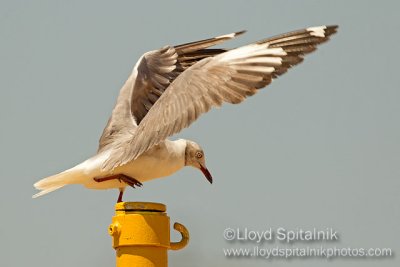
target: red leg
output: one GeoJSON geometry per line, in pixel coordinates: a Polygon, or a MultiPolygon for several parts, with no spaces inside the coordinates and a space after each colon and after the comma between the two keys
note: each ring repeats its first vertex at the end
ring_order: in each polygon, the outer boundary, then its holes
{"type": "Polygon", "coordinates": [[[123,202],[122,199],[123,194],[123,190],[120,189],[119,195],[118,198],[117,203],[122,202],[123,202]]]}
{"type": "Polygon", "coordinates": [[[118,175],[114,175],[103,177],[97,178],[99,177],[92,178],[97,182],[102,182],[117,179],[124,182],[130,186],[134,188],[136,187],[134,186],[141,187],[142,185],[142,183],[134,178],[128,176],[123,174],[116,174],[118,175]]]}
{"type": "MultiPolygon", "coordinates": [[[[92,178],[97,182],[103,182],[111,180],[117,179],[121,182],[122,181],[132,187],[135,188],[135,186],[140,187],[142,186],[142,183],[137,180],[136,179],[123,174],[116,174],[118,175],[114,175],[103,177],[97,178],[99,177],[92,178]]],[[[122,202],[123,202],[122,199],[124,190],[124,186],[123,188],[120,188],[120,190],[118,198],[117,203],[122,202]]]]}
{"type": "Polygon", "coordinates": [[[134,188],[136,187],[134,186],[141,187],[143,184],[142,183],[134,178],[127,176],[123,174],[121,174],[119,178],[121,180],[130,186],[134,188]]]}
{"type": "Polygon", "coordinates": [[[92,178],[97,182],[101,182],[117,179],[119,179],[120,175],[119,174],[117,175],[113,175],[105,177],[97,178],[99,177],[92,178]]]}

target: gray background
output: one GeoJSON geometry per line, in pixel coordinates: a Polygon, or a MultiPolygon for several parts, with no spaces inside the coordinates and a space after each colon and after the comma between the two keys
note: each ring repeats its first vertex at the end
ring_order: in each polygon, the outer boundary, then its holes
{"type": "MultiPolygon", "coordinates": [[[[70,186],[34,201],[30,196],[36,192],[31,185],[39,179],[71,167],[91,156],[97,150],[97,141],[112,109],[121,86],[141,53],[169,44],[178,44],[244,29],[249,30],[246,35],[225,45],[231,47],[299,28],[324,24],[340,24],[339,33],[303,63],[239,106],[227,105],[206,115],[178,136],[198,141],[203,146],[215,183],[210,187],[200,172],[188,167],[171,177],[146,183],[142,189],[127,191],[125,200],[152,201],[166,203],[172,221],[178,221],[190,228],[191,244],[182,251],[170,253],[170,266],[377,266],[399,266],[399,257],[380,259],[302,259],[266,261],[262,259],[226,259],[222,248],[252,246],[252,244],[227,243],[222,237],[223,230],[228,227],[246,227],[257,230],[281,227],[294,228],[333,227],[340,232],[340,242],[318,245],[364,247],[390,247],[396,252],[400,252],[399,175],[400,148],[399,103],[399,4],[394,1],[306,1],[170,1],[30,1],[2,0],[0,8],[0,135],[0,175],[2,182],[0,197],[0,266],[114,266],[114,254],[107,228],[113,214],[117,191],[91,191],[79,186],[70,186]]],[[[175,241],[180,236],[174,232],[172,237],[175,241]]]]}

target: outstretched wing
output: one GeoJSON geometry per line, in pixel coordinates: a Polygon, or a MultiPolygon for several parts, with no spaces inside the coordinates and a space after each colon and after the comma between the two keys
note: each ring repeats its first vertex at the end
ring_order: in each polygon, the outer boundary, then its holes
{"type": "Polygon", "coordinates": [[[158,50],[151,51],[144,54],[137,62],[130,76],[122,88],[118,97],[116,105],[99,141],[99,152],[124,143],[131,138],[136,129],[148,112],[161,96],[169,85],[183,72],[192,65],[205,58],[214,56],[227,51],[224,49],[209,49],[207,48],[216,45],[233,38],[245,32],[243,31],[198,41],[175,46],[166,46],[158,50]]]}
{"type": "Polygon", "coordinates": [[[231,50],[213,57],[207,58],[193,65],[175,79],[149,111],[127,143],[114,147],[111,155],[104,165],[104,169],[112,169],[133,160],[152,147],[191,124],[202,114],[207,112],[213,107],[219,106],[224,102],[236,104],[241,102],[247,97],[252,95],[270,83],[272,79],[284,73],[291,67],[301,62],[304,55],[315,50],[317,45],[328,40],[330,35],[336,32],[337,26],[321,26],[301,30],[266,39],[259,42],[231,50]]]}

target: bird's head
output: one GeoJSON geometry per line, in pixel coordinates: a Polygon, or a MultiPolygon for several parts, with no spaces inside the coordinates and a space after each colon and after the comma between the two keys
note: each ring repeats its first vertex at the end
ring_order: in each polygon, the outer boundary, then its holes
{"type": "Polygon", "coordinates": [[[187,140],[186,142],[185,157],[185,166],[191,166],[200,170],[201,170],[204,175],[209,182],[212,183],[212,177],[206,166],[205,161],[205,156],[203,151],[201,147],[196,143],[192,141],[187,140]]]}

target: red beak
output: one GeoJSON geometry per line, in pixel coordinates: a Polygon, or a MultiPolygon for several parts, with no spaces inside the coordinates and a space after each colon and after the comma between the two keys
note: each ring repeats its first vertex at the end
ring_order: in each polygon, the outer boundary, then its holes
{"type": "Polygon", "coordinates": [[[206,168],[200,164],[200,169],[208,181],[212,184],[213,181],[211,173],[209,172],[207,168],[206,168]]]}

